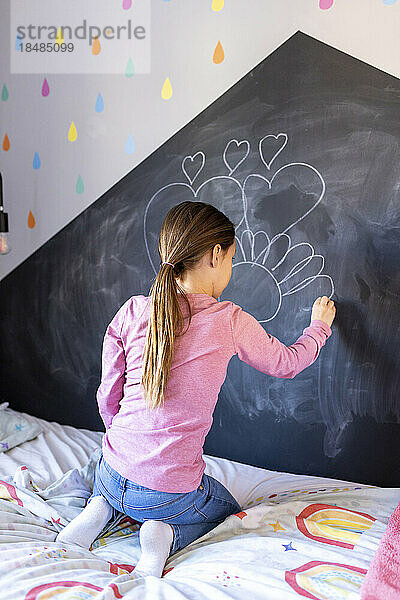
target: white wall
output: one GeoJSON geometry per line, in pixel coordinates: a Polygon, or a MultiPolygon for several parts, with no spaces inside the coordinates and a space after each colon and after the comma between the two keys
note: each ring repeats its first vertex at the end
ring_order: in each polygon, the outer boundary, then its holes
{"type": "MultiPolygon", "coordinates": [[[[317,0],[226,0],[220,12],[212,11],[212,0],[151,0],[151,74],[136,74],[131,78],[115,75],[28,75],[10,74],[10,18],[8,0],[0,0],[0,167],[3,177],[5,209],[8,213],[12,252],[0,257],[0,278],[3,278],[157,148],[299,29],[310,35],[395,76],[400,77],[400,0],[334,0],[331,8],[322,11],[317,0]],[[215,47],[220,39],[226,56],[222,64],[214,64],[212,58],[215,47]],[[161,89],[166,76],[172,81],[173,95],[168,101],[161,98],[161,89]],[[68,142],[67,133],[72,120],[76,125],[79,135],[75,142],[68,142]],[[135,149],[132,154],[125,153],[125,144],[130,133],[134,137],[135,149]],[[98,93],[103,95],[105,110],[100,113],[94,112],[98,93]],[[46,98],[40,93],[45,76],[49,82],[50,93],[46,98]],[[32,165],[35,152],[40,154],[41,168],[35,171],[32,165]],[[84,181],[84,193],[75,192],[79,174],[84,181]],[[5,84],[9,94],[8,101],[1,100],[1,92],[5,84]],[[3,144],[6,133],[10,142],[10,150],[4,151],[3,144]],[[31,211],[35,222],[33,228],[28,218],[31,211]]],[[[122,10],[122,0],[115,0],[117,10],[122,10]]]]}

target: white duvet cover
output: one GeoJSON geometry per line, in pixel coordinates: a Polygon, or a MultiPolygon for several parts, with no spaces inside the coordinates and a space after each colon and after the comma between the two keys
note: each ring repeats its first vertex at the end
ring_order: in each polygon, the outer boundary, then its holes
{"type": "Polygon", "coordinates": [[[228,460],[205,455],[206,472],[222,482],[238,500],[243,511],[229,517],[217,527],[175,554],[167,561],[162,579],[151,577],[135,579],[132,573],[140,555],[138,523],[122,514],[105,529],[88,551],[54,541],[58,532],[83,509],[92,490],[94,469],[100,453],[103,433],[52,423],[21,413],[25,417],[40,424],[43,430],[37,437],[0,455],[0,600],[87,600],[91,599],[202,600],[210,599],[275,600],[308,598],[320,600],[358,599],[360,586],[391,515],[400,500],[400,488],[382,488],[337,480],[269,471],[228,460]]]}

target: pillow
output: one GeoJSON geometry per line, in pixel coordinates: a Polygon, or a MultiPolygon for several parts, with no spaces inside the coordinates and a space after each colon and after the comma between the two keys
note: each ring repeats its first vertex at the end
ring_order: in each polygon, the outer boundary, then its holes
{"type": "Polygon", "coordinates": [[[3,402],[0,406],[0,452],[4,452],[26,441],[33,439],[42,432],[41,426],[37,423],[28,421],[21,413],[8,408],[9,402],[3,402]]]}

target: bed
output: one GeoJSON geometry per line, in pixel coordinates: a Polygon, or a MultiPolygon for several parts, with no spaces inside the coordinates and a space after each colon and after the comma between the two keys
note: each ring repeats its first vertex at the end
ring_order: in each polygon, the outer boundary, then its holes
{"type": "Polygon", "coordinates": [[[222,482],[238,500],[242,512],[230,516],[217,527],[168,559],[161,579],[153,577],[134,578],[132,573],[140,555],[138,532],[140,524],[122,514],[110,522],[87,551],[54,541],[58,532],[83,509],[92,491],[94,469],[100,453],[103,433],[47,421],[3,406],[15,420],[12,426],[16,433],[30,429],[30,438],[3,449],[0,456],[0,600],[95,599],[203,600],[207,599],[276,600],[301,598],[332,599],[360,598],[360,587],[392,513],[399,503],[400,489],[379,487],[340,480],[270,471],[218,457],[205,455],[206,472],[222,482]]]}

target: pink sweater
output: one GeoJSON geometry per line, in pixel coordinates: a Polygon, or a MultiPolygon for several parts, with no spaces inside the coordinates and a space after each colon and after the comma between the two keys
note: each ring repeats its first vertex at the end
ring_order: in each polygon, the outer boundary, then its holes
{"type": "MultiPolygon", "coordinates": [[[[124,477],[140,485],[156,490],[176,493],[194,491],[200,483],[206,465],[202,457],[204,440],[212,424],[214,410],[220,389],[225,379],[229,361],[233,355],[260,371],[275,377],[292,378],[316,360],[322,347],[333,331],[324,321],[314,320],[293,345],[288,347],[267,332],[253,316],[231,301],[219,301],[205,293],[189,293],[188,297],[192,307],[192,320],[188,331],[178,339],[165,398],[165,406],[150,412],[146,410],[142,394],[141,377],[141,358],[147,329],[150,297],[142,295],[132,296],[119,309],[109,324],[104,335],[102,358],[102,378],[97,393],[99,412],[106,429],[103,439],[102,447],[104,459],[124,477]]],[[[184,301],[180,298],[186,328],[188,311],[184,301]]]]}

